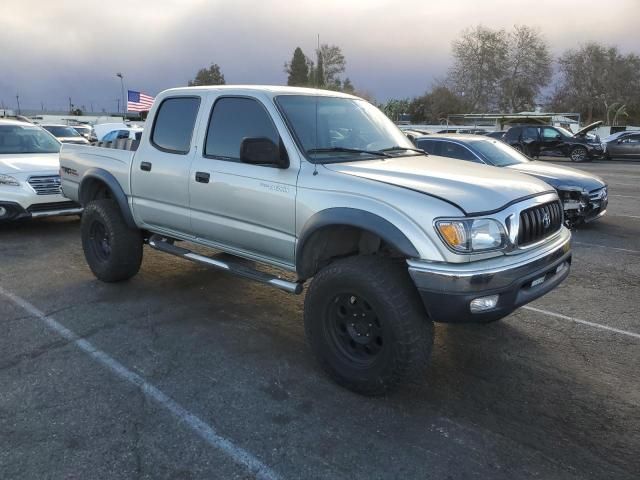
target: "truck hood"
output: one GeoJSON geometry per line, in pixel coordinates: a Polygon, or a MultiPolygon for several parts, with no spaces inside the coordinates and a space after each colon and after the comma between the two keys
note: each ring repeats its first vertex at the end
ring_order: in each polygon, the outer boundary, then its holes
{"type": "Polygon", "coordinates": [[[604,187],[606,184],[602,179],[594,175],[573,168],[556,166],[543,162],[535,161],[508,166],[508,168],[531,175],[547,183],[555,188],[570,187],[578,187],[588,191],[592,191],[604,187]]]}
{"type": "Polygon", "coordinates": [[[26,174],[40,172],[58,173],[59,169],[59,153],[49,153],[47,154],[0,154],[0,174],[5,174],[9,175],[16,174],[26,174]]]}
{"type": "Polygon", "coordinates": [[[476,215],[481,213],[499,210],[518,199],[553,191],[547,184],[530,176],[500,168],[468,162],[461,162],[433,155],[425,156],[415,156],[344,163],[326,164],[325,167],[333,171],[394,185],[416,191],[439,198],[456,206],[467,215],[476,215]]]}

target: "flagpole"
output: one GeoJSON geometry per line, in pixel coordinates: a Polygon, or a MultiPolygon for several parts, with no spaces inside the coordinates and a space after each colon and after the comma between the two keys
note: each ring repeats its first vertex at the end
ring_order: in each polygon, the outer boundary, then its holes
{"type": "Polygon", "coordinates": [[[120,72],[119,72],[115,75],[120,78],[121,82],[121,90],[123,106],[122,105],[123,111],[123,123],[125,123],[126,119],[126,115],[128,112],[128,102],[125,102],[124,85],[124,80],[123,82],[124,75],[120,72]]]}

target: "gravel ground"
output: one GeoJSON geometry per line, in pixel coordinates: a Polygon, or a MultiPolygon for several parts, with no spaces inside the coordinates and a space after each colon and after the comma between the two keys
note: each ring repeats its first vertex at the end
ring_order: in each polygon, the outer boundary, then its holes
{"type": "Polygon", "coordinates": [[[640,468],[640,307],[640,163],[596,162],[577,166],[601,176],[610,184],[609,215],[575,232],[572,274],[559,289],[491,325],[437,325],[433,361],[424,379],[386,398],[366,399],[339,388],[318,371],[304,345],[302,322],[303,296],[296,297],[147,249],[141,273],[126,284],[103,284],[94,278],[85,263],[79,240],[79,222],[74,217],[0,225],[0,479],[90,479],[303,478],[572,479],[636,479],[640,468]]]}

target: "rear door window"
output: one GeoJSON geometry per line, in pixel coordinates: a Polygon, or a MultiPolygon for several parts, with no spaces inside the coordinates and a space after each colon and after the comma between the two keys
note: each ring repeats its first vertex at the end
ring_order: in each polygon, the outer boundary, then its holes
{"type": "Polygon", "coordinates": [[[441,145],[440,155],[442,156],[468,161],[478,161],[474,154],[465,147],[461,145],[451,142],[439,142],[441,145]]]}
{"type": "Polygon", "coordinates": [[[158,149],[169,153],[184,154],[188,153],[190,149],[191,140],[198,112],[200,101],[200,97],[176,97],[163,100],[156,114],[151,137],[151,143],[158,149]]]}
{"type": "Polygon", "coordinates": [[[536,127],[527,127],[523,130],[522,139],[523,140],[529,140],[529,141],[538,139],[538,128],[536,127]]]}

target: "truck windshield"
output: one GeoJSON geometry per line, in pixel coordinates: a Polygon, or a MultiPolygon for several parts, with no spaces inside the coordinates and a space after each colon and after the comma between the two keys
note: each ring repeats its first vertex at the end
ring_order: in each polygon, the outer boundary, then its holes
{"type": "Polygon", "coordinates": [[[2,125],[0,128],[0,154],[23,154],[46,153],[58,153],[60,149],[60,143],[50,134],[39,127],[26,125],[2,125]]]}
{"type": "Polygon", "coordinates": [[[421,154],[409,140],[380,110],[363,100],[349,98],[307,95],[281,95],[276,98],[276,103],[306,156],[313,163],[328,163],[421,154]]]}

